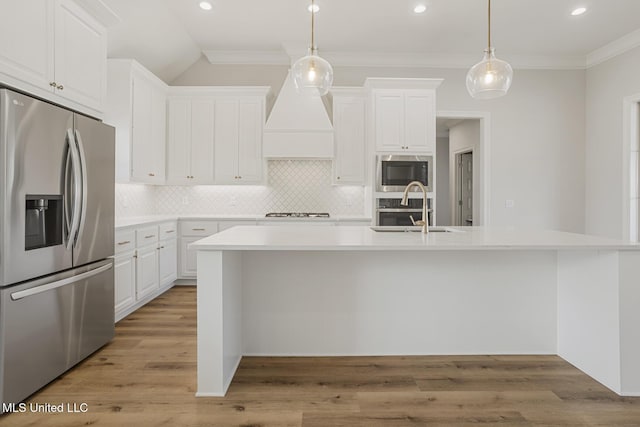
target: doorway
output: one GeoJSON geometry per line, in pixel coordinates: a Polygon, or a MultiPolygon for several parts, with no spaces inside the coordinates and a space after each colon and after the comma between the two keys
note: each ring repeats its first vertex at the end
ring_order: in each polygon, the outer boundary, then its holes
{"type": "Polygon", "coordinates": [[[455,155],[455,163],[456,167],[454,187],[455,189],[455,207],[454,226],[473,226],[473,150],[463,152],[460,152],[455,155]]]}
{"type": "Polygon", "coordinates": [[[436,180],[435,209],[436,213],[435,224],[442,226],[481,226],[490,224],[489,211],[489,118],[488,113],[468,112],[438,112],[436,123],[436,180]]]}

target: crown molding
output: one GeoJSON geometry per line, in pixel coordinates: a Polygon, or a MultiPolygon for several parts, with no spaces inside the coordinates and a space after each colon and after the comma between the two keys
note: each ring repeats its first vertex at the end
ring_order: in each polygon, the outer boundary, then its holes
{"type": "MultiPolygon", "coordinates": [[[[482,54],[435,54],[413,53],[383,52],[349,52],[321,51],[320,55],[334,66],[343,67],[395,67],[418,68],[454,68],[467,69],[482,59],[482,54]]],[[[207,50],[203,52],[211,64],[270,65],[290,65],[304,54],[303,50],[287,48],[283,50],[260,51],[238,50],[207,50]]],[[[584,57],[575,57],[532,55],[513,55],[501,57],[506,60],[516,69],[584,69],[586,65],[584,57]]]]}
{"type": "Polygon", "coordinates": [[[586,67],[589,68],[595,66],[635,48],[640,46],[640,28],[604,46],[589,53],[586,58],[586,67]]]}
{"type": "Polygon", "coordinates": [[[286,52],[281,50],[203,50],[203,53],[211,64],[232,64],[255,65],[284,65],[290,63],[290,59],[286,52]]]}

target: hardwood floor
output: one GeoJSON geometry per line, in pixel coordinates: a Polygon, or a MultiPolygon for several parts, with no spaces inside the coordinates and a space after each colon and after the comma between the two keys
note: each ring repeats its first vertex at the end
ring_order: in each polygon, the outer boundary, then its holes
{"type": "Polygon", "coordinates": [[[14,413],[0,417],[1,426],[279,426],[399,426],[440,425],[460,426],[475,425],[531,426],[640,426],[640,398],[621,398],[556,356],[467,356],[298,358],[244,358],[227,396],[223,398],[196,398],[196,288],[176,287],[118,323],[114,340],[94,355],[31,397],[26,403],[88,405],[87,413],[14,413]]]}

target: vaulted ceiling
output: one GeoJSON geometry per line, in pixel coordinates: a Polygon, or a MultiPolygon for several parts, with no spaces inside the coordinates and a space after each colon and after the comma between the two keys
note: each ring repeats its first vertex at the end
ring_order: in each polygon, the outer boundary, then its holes
{"type": "MultiPolygon", "coordinates": [[[[214,8],[207,12],[198,7],[199,0],[102,0],[121,18],[121,22],[109,28],[109,57],[133,57],[167,81],[171,81],[197,60],[204,51],[213,62],[277,63],[288,60],[287,53],[296,55],[309,43],[310,13],[306,10],[311,0],[210,0],[214,8]]],[[[487,5],[486,0],[423,0],[428,9],[422,14],[415,14],[412,9],[422,0],[316,0],[321,10],[317,13],[316,41],[323,54],[342,65],[388,65],[394,61],[399,65],[471,65],[479,60],[486,45],[487,5]]],[[[640,0],[492,0],[492,38],[499,57],[512,61],[515,66],[544,66],[566,68],[578,68],[587,64],[588,55],[608,44],[640,29],[640,0]],[[580,16],[571,16],[570,11],[579,6],[587,7],[587,12],[580,16]]]]}

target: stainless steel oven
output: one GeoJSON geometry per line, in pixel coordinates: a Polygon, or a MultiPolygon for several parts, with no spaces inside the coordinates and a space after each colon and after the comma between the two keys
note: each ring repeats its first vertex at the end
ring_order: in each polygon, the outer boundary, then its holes
{"type": "MultiPolygon", "coordinates": [[[[413,222],[411,218],[415,221],[422,219],[422,199],[408,199],[409,205],[403,207],[400,203],[402,199],[388,199],[383,198],[377,199],[376,208],[376,226],[412,226],[413,222]]],[[[428,210],[429,224],[433,226],[431,203],[431,199],[428,199],[428,210]]]]}
{"type": "MultiPolygon", "coordinates": [[[[397,192],[404,191],[405,187],[412,181],[419,181],[426,187],[427,191],[432,191],[433,173],[433,156],[386,155],[377,156],[377,161],[376,190],[379,192],[397,192]]],[[[414,188],[413,191],[418,191],[418,188],[414,188]]]]}

